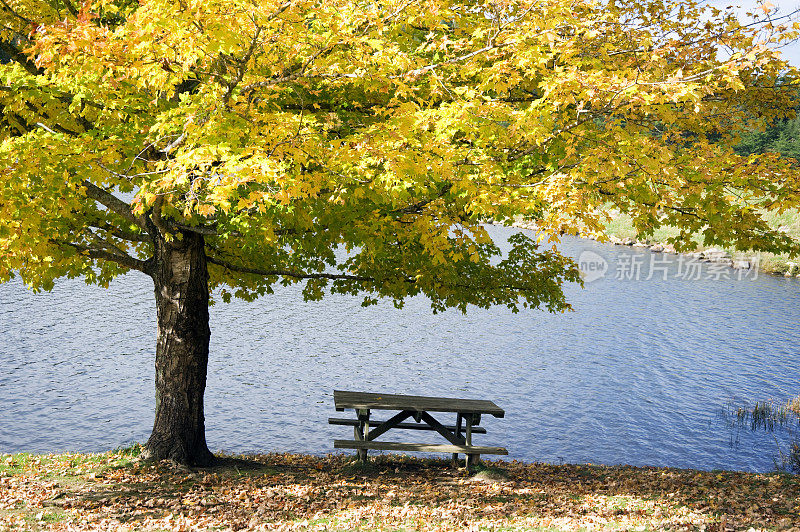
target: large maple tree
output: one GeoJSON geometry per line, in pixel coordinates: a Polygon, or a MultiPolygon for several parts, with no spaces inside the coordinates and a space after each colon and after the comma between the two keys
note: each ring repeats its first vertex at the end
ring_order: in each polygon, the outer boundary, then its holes
{"type": "Polygon", "coordinates": [[[133,269],[153,278],[157,306],[156,409],[153,433],[145,447],[148,456],[201,465],[213,459],[205,443],[203,405],[209,346],[209,294],[250,299],[269,293],[275,283],[304,283],[304,297],[316,300],[326,292],[364,294],[364,304],[425,294],[435,310],[495,305],[568,308],[560,286],[580,279],[574,262],[518,233],[510,239],[511,250],[503,254],[480,225],[489,219],[507,223],[519,214],[535,221],[544,237],[566,232],[600,236],[607,207],[629,212],[641,233],[665,224],[681,227],[678,245],[700,232],[706,243],[795,253],[799,244],[766,226],[761,213],[798,205],[798,172],[776,155],[739,157],[731,148],[744,123],[779,118],[793,107],[795,71],[770,46],[796,37],[798,29],[763,7],[762,18],[747,26],[729,14],[690,1],[438,0],[83,0],[0,0],[0,50],[7,60],[0,68],[0,281],[18,275],[33,289],[49,289],[58,276],[79,277],[102,285],[133,269]]]}

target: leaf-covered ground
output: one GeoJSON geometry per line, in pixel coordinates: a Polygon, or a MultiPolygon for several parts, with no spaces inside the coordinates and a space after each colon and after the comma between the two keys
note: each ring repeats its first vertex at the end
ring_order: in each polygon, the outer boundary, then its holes
{"type": "Polygon", "coordinates": [[[800,530],[800,477],[783,474],[756,474],[648,468],[485,462],[485,469],[476,474],[452,467],[448,461],[389,456],[375,458],[366,466],[355,465],[349,456],[314,457],[305,455],[276,454],[240,457],[221,457],[221,463],[213,468],[193,470],[165,462],[153,464],[138,461],[132,449],[96,455],[0,455],[0,530],[500,530],[603,530],[693,529],[718,530],[800,530]]]}

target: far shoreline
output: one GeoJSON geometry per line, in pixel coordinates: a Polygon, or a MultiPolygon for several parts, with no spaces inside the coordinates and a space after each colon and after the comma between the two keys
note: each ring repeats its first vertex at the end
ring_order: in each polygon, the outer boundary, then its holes
{"type": "MultiPolygon", "coordinates": [[[[792,260],[782,256],[767,255],[757,252],[748,253],[733,251],[723,248],[698,246],[692,251],[677,251],[672,244],[656,239],[641,239],[630,236],[618,236],[614,233],[607,232],[604,239],[583,235],[575,235],[581,238],[605,244],[643,249],[656,253],[672,254],[686,257],[700,262],[722,264],[729,266],[732,270],[752,270],[777,277],[800,278],[800,259],[792,260]]],[[[535,223],[516,219],[509,227],[534,231],[538,230],[535,223]]],[[[634,232],[632,227],[624,227],[621,233],[625,234],[634,232]]],[[[505,226],[491,220],[490,225],[505,226]]]]}

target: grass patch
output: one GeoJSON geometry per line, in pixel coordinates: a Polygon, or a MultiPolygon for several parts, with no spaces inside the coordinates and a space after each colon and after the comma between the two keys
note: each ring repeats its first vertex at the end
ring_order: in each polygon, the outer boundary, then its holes
{"type": "Polygon", "coordinates": [[[471,467],[469,472],[473,474],[472,479],[489,482],[504,482],[509,480],[509,475],[506,469],[493,463],[479,462],[479,463],[471,467]]]}
{"type": "MultiPolygon", "coordinates": [[[[614,216],[612,220],[606,223],[606,231],[609,235],[613,235],[621,239],[628,238],[639,239],[640,237],[637,230],[633,227],[632,218],[628,215],[623,213],[619,213],[614,216]]],[[[647,237],[648,240],[654,242],[666,242],[668,238],[676,236],[680,233],[677,229],[670,227],[661,227],[656,230],[652,236],[647,237]]],[[[700,245],[699,241],[694,239],[698,246],[700,245]]]]}
{"type": "Polygon", "coordinates": [[[376,474],[383,469],[384,466],[374,460],[375,459],[364,462],[355,459],[344,464],[341,469],[343,475],[352,475],[371,476],[376,474]]]}

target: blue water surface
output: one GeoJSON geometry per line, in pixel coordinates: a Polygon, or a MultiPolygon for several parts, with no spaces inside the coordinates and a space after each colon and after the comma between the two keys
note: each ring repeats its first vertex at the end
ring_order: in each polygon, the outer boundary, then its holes
{"type": "MultiPolygon", "coordinates": [[[[706,264],[696,271],[676,256],[570,238],[560,245],[565,254],[606,264],[605,275],[585,285],[565,287],[575,311],[561,315],[527,309],[515,314],[504,308],[432,314],[428,300],[414,297],[400,311],[387,302],[363,309],[360,298],[333,295],[320,302],[303,302],[299,287],[277,287],[275,294],[253,302],[219,303],[211,308],[212,344],[206,400],[207,438],[211,449],[238,452],[294,451],[321,454],[332,452],[332,439],[349,437],[349,428],[327,425],[326,418],[334,414],[332,392],[337,389],[492,399],[507,411],[504,419],[485,418],[488,434],[476,436],[476,443],[506,445],[512,458],[530,461],[645,465],[771,471],[779,451],[772,436],[731,428],[722,413],[728,404],[768,399],[782,400],[799,394],[800,283],[796,280],[718,269],[706,264]]],[[[32,294],[17,280],[0,286],[0,452],[102,451],[135,441],[146,441],[152,425],[154,402],[155,311],[150,278],[134,273],[117,279],[107,291],[76,280],[62,280],[51,293],[32,294]]],[[[491,227],[495,240],[502,241],[517,229],[491,227]]]]}

